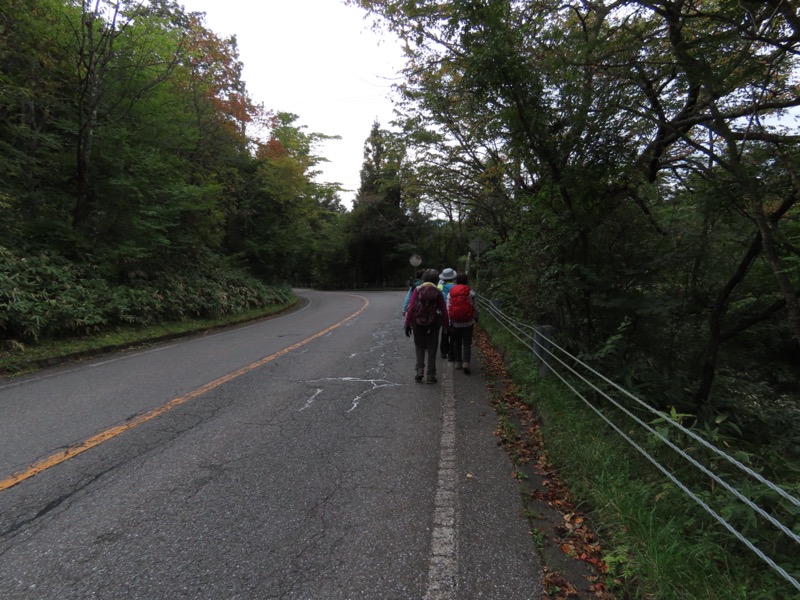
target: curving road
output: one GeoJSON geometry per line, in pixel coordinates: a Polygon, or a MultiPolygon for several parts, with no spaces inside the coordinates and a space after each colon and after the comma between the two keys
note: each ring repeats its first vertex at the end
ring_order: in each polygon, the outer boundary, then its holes
{"type": "Polygon", "coordinates": [[[140,598],[371,599],[539,598],[541,574],[509,463],[491,433],[497,423],[477,367],[471,377],[439,363],[440,384],[415,384],[413,345],[402,333],[402,292],[328,293],[300,290],[302,308],[278,317],[242,327],[44,371],[29,377],[0,381],[0,599],[140,598]]]}

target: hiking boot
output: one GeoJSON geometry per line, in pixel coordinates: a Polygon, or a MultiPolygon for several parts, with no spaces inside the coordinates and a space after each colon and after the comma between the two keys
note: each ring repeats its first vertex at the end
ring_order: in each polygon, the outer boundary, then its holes
{"type": "Polygon", "coordinates": [[[416,370],[415,381],[420,382],[422,381],[423,377],[424,370],[423,368],[419,368],[416,370]]]}
{"type": "Polygon", "coordinates": [[[470,365],[468,362],[464,362],[463,365],[463,372],[468,375],[471,373],[470,365]]]}
{"type": "Polygon", "coordinates": [[[428,375],[426,379],[426,383],[429,384],[435,384],[437,381],[437,379],[435,375],[428,375]]]}

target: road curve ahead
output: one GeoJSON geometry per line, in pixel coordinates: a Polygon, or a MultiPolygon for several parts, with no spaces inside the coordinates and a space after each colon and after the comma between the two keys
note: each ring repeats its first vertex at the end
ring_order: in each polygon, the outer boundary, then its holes
{"type": "Polygon", "coordinates": [[[333,293],[298,290],[304,306],[280,317],[135,352],[120,353],[0,383],[0,599],[137,598],[374,599],[539,598],[541,575],[509,463],[492,435],[496,420],[477,368],[470,377],[440,362],[438,385],[415,384],[413,344],[402,334],[402,292],[333,293]]]}

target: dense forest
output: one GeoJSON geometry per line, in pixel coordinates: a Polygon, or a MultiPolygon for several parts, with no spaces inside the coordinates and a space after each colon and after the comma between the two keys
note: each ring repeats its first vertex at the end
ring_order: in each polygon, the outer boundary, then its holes
{"type": "MultiPolygon", "coordinates": [[[[552,324],[560,341],[661,408],[726,422],[755,443],[768,443],[775,428],[798,416],[800,360],[800,158],[797,122],[800,19],[795,2],[780,0],[522,1],[480,0],[432,1],[348,0],[406,43],[405,79],[396,89],[397,121],[375,125],[365,144],[360,188],[351,211],[342,207],[338,183],[318,183],[319,143],[329,136],[306,131],[297,114],[272,112],[248,96],[234,38],[222,39],[206,27],[202,16],[167,0],[0,0],[0,329],[6,344],[31,344],[42,338],[74,336],[124,324],[230,313],[284,299],[291,284],[329,288],[401,286],[410,276],[409,256],[419,253],[430,266],[465,269],[470,241],[480,236],[488,246],[470,265],[482,291],[531,324],[552,324]]],[[[775,450],[800,456],[797,437],[775,450]]]]}
{"type": "MultiPolygon", "coordinates": [[[[796,1],[672,0],[596,2],[490,0],[457,2],[352,0],[406,42],[407,66],[398,104],[406,143],[409,195],[460,227],[491,242],[479,268],[481,289],[533,324],[551,324],[569,346],[662,407],[707,417],[735,411],[741,425],[797,413],[800,324],[800,160],[797,122],[800,25],[796,1]]],[[[754,435],[771,436],[777,423],[764,427],[744,427],[754,435]]]]}
{"type": "Polygon", "coordinates": [[[122,324],[227,314],[285,299],[291,284],[339,287],[400,285],[411,275],[407,257],[440,239],[439,226],[402,201],[392,169],[398,169],[399,151],[377,122],[366,144],[362,184],[354,210],[349,213],[342,207],[337,183],[318,183],[319,143],[329,136],[305,131],[296,114],[273,112],[251,99],[245,86],[235,38],[222,39],[204,25],[204,17],[168,0],[134,1],[0,0],[0,329],[7,344],[31,344],[43,338],[79,335],[122,324]]]}

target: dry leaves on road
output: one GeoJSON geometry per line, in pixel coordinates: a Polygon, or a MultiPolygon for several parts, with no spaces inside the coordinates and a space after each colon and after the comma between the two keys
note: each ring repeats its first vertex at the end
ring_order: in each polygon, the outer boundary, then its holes
{"type": "Polygon", "coordinates": [[[482,355],[482,364],[495,396],[494,404],[502,418],[495,433],[514,462],[513,476],[525,486],[530,505],[527,511],[529,515],[555,512],[560,516],[549,519],[547,527],[542,527],[542,519],[535,519],[538,525],[532,535],[559,548],[564,555],[577,562],[572,566],[569,561],[559,561],[559,569],[545,564],[544,575],[545,597],[550,599],[565,600],[597,598],[603,600],[610,600],[616,597],[607,587],[615,582],[607,576],[608,568],[602,557],[602,548],[585,515],[578,510],[568,490],[549,461],[533,409],[522,400],[517,388],[510,379],[501,354],[492,346],[484,331],[476,330],[475,342],[482,355]]]}

